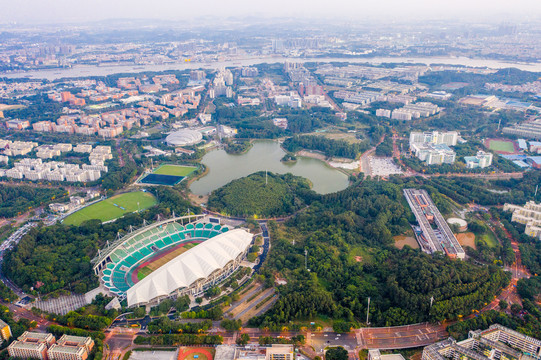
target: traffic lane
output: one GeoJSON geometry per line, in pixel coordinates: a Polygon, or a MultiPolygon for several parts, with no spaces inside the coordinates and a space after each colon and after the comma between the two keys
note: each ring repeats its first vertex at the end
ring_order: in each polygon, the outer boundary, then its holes
{"type": "Polygon", "coordinates": [[[326,347],[342,346],[347,350],[354,350],[357,346],[357,340],[354,333],[342,333],[329,332],[325,333],[310,333],[310,343],[318,353],[322,353],[326,347]]]}

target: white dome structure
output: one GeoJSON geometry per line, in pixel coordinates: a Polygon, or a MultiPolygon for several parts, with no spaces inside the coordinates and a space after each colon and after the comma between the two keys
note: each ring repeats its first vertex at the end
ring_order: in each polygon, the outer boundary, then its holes
{"type": "Polygon", "coordinates": [[[176,131],[168,135],[165,140],[166,143],[171,146],[184,146],[193,145],[198,143],[202,140],[202,136],[201,132],[195,130],[185,129],[181,129],[183,130],[176,131]]]}

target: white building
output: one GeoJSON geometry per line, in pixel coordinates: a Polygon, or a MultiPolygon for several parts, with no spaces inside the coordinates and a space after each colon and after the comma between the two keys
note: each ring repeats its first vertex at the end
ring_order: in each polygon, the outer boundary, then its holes
{"type": "Polygon", "coordinates": [[[509,204],[504,204],[504,211],[510,211],[513,213],[512,217],[512,221],[527,225],[524,233],[530,236],[535,237],[541,240],[541,203],[538,204],[533,201],[529,201],[522,207],[517,205],[509,204]]]}
{"type": "Polygon", "coordinates": [[[471,169],[478,168],[485,168],[491,165],[492,163],[493,158],[493,154],[489,152],[479,151],[478,151],[476,156],[465,156],[464,159],[467,168],[471,169]]]}

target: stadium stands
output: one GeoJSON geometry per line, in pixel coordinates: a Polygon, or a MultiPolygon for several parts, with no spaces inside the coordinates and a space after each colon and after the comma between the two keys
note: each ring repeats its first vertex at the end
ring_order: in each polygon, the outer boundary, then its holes
{"type": "Polygon", "coordinates": [[[168,223],[152,225],[133,234],[128,235],[117,244],[114,249],[105,255],[99,264],[95,265],[94,270],[105,286],[114,294],[123,298],[128,289],[133,286],[132,273],[142,262],[153,257],[158,254],[183,244],[196,241],[204,241],[228,231],[227,227],[210,223],[199,222],[195,224],[190,223],[185,226],[173,221],[168,223]]]}

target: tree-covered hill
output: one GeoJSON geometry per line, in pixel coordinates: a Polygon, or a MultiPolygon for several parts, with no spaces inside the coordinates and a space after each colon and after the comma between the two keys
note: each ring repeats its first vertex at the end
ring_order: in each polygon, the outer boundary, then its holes
{"type": "Polygon", "coordinates": [[[277,217],[290,214],[306,205],[306,199],[313,196],[308,181],[303,178],[289,174],[281,175],[271,173],[259,172],[243,178],[235,180],[226,185],[221,188],[214,191],[209,198],[208,205],[211,210],[237,216],[277,217]]]}
{"type": "Polygon", "coordinates": [[[311,203],[310,208],[298,214],[284,225],[270,225],[273,247],[261,272],[271,280],[278,276],[287,280],[288,284],[279,288],[281,297],[269,312],[250,321],[252,325],[277,328],[292,321],[314,319],[324,316],[347,323],[364,322],[367,309],[367,298],[371,297],[370,318],[373,325],[388,326],[457,318],[471,313],[472,309],[479,309],[509,282],[509,276],[496,266],[480,266],[468,261],[451,260],[443,255],[430,256],[408,247],[400,250],[393,247],[393,236],[404,233],[409,227],[408,220],[414,220],[402,194],[402,186],[394,183],[364,180],[339,193],[326,195],[311,203]],[[305,271],[304,252],[306,248],[308,252],[307,265],[311,272],[305,271]],[[430,299],[433,295],[434,303],[430,307],[430,299]]]}

